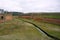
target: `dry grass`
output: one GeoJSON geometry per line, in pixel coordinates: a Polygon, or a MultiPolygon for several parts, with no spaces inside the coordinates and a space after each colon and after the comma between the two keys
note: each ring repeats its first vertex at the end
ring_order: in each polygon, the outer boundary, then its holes
{"type": "Polygon", "coordinates": [[[34,26],[28,23],[22,21],[18,19],[13,19],[15,20],[8,21],[0,24],[0,40],[52,40],[52,39],[41,33],[35,28],[34,27],[34,26]]]}

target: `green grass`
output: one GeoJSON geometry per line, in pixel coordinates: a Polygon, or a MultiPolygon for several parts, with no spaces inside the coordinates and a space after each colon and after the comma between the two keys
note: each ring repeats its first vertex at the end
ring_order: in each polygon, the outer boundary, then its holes
{"type": "Polygon", "coordinates": [[[60,19],[60,15],[40,15],[40,17],[47,18],[49,18],[60,19]]]}
{"type": "MultiPolygon", "coordinates": [[[[60,13],[45,13],[37,14],[37,12],[35,16],[42,18],[42,17],[47,18],[49,18],[60,19],[60,13]]],[[[34,17],[34,14],[33,15],[34,17]]]]}
{"type": "Polygon", "coordinates": [[[39,22],[32,20],[23,19],[34,23],[37,25],[45,31],[51,35],[56,37],[59,38],[60,38],[60,26],[58,25],[48,23],[44,22],[39,21],[41,22],[39,22]]]}
{"type": "Polygon", "coordinates": [[[34,27],[34,26],[28,23],[24,22],[19,19],[12,19],[14,20],[3,22],[5,23],[0,23],[0,40],[53,40],[40,32],[35,28],[34,27]]]}

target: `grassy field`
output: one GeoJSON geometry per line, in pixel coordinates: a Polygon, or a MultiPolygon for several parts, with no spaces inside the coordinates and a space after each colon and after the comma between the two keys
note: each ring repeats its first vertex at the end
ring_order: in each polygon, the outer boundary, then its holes
{"type": "MultiPolygon", "coordinates": [[[[51,14],[51,13],[49,13],[48,14],[47,13],[45,14],[45,13],[41,13],[41,14],[39,13],[38,14],[37,13],[35,14],[33,13],[33,14],[28,14],[28,13],[27,14],[23,14],[21,15],[21,13],[19,13],[17,14],[17,13],[14,13],[13,17],[14,16],[13,20],[10,21],[5,21],[6,22],[0,23],[0,40],[54,40],[46,35],[46,34],[43,33],[42,31],[37,30],[37,28],[31,24],[23,21],[22,20],[28,21],[33,23],[40,27],[42,29],[45,31],[49,34],[60,39],[60,25],[57,25],[53,23],[50,23],[51,21],[50,22],[48,21],[47,23],[46,21],[45,22],[43,18],[52,18],[52,19],[58,19],[59,20],[60,19],[60,14],[58,14],[56,13],[56,14],[53,13],[51,14]],[[35,20],[34,19],[38,18],[39,19],[39,21],[35,20]],[[42,18],[43,20],[40,21],[40,19],[39,18],[42,18]],[[23,16],[21,17],[21,16],[23,16]],[[25,19],[24,18],[25,18],[25,19]]],[[[53,20],[54,21],[54,20],[53,20]]],[[[59,22],[60,22],[60,21],[59,22]]]]}
{"type": "Polygon", "coordinates": [[[43,21],[49,23],[60,25],[60,13],[33,13],[29,15],[28,14],[21,17],[24,18],[29,19],[33,19],[37,21],[43,21]]]}
{"type": "Polygon", "coordinates": [[[14,20],[3,22],[5,23],[0,23],[0,40],[54,40],[48,37],[44,34],[40,32],[35,28],[34,27],[33,25],[25,22],[21,21],[21,19],[12,19],[14,20]]]}
{"type": "MultiPolygon", "coordinates": [[[[26,20],[29,21],[35,23],[37,25],[49,34],[58,38],[60,38],[60,26],[58,25],[49,23],[43,22],[40,21],[40,22],[33,20],[26,20]]],[[[27,19],[23,19],[25,20],[27,19]]]]}
{"type": "Polygon", "coordinates": [[[38,13],[34,14],[31,15],[41,18],[49,18],[60,19],[60,13],[42,13],[36,14],[38,13]]]}
{"type": "Polygon", "coordinates": [[[40,15],[40,17],[47,18],[49,18],[60,19],[60,15],[40,15]]]}

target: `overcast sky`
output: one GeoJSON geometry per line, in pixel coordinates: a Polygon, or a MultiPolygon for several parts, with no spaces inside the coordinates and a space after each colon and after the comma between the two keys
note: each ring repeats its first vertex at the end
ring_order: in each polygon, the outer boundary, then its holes
{"type": "Polygon", "coordinates": [[[5,10],[12,11],[25,12],[60,12],[60,0],[0,0],[0,8],[5,10]]]}

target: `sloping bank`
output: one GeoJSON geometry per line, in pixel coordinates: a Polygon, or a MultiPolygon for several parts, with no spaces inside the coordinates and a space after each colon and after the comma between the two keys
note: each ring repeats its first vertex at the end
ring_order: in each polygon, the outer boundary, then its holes
{"type": "Polygon", "coordinates": [[[22,21],[29,23],[33,25],[40,31],[41,31],[46,35],[51,38],[55,40],[60,40],[60,39],[56,37],[49,34],[42,29],[40,27],[33,23],[22,19],[22,21]]]}

